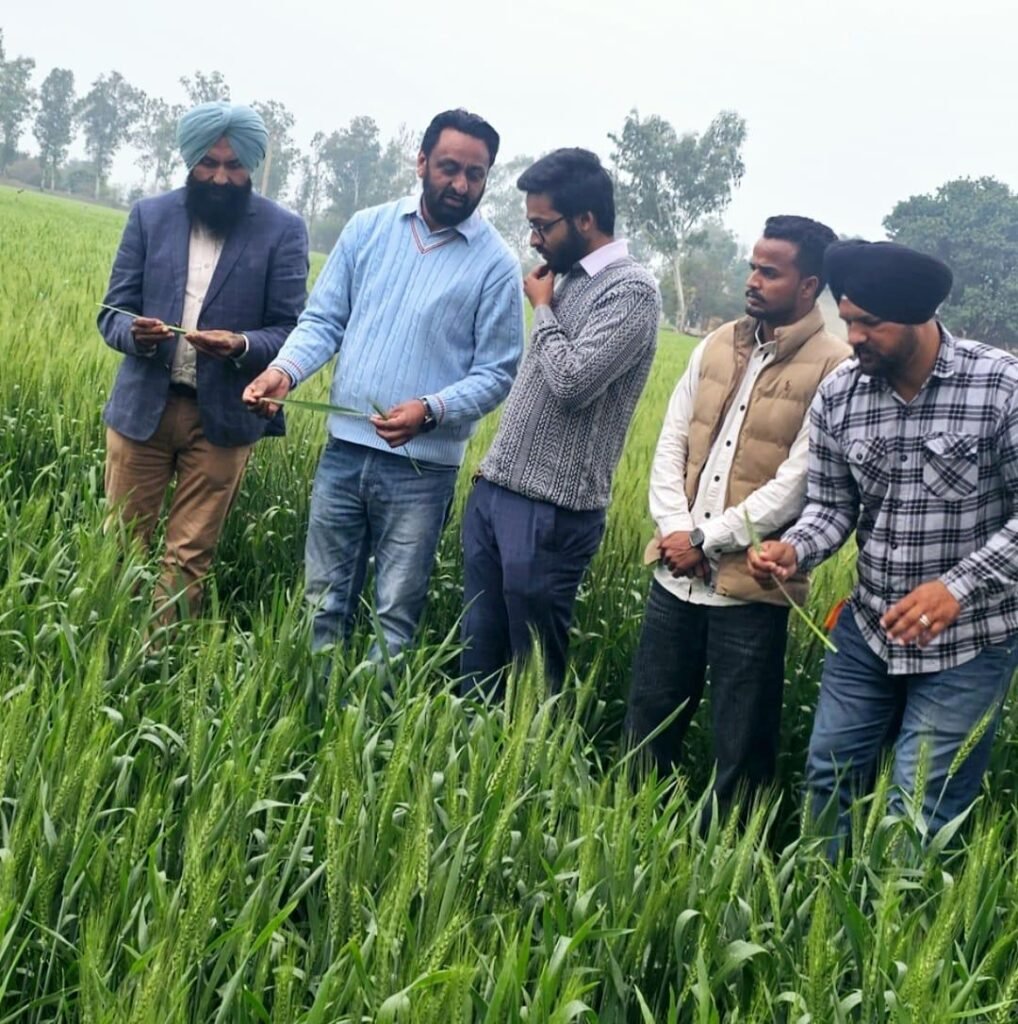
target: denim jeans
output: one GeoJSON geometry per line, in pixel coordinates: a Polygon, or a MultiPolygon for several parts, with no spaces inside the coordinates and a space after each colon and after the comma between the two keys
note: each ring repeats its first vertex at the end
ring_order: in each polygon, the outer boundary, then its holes
{"type": "Polygon", "coordinates": [[[683,739],[704,694],[708,665],[710,670],[712,733],[717,766],[715,792],[722,812],[730,806],[740,785],[752,789],[770,782],[775,773],[782,706],[788,608],[756,602],[730,606],[709,606],[680,600],[654,580],[651,587],[633,669],[626,714],[626,732],[633,741],[643,740],[685,701],[674,721],[648,745],[660,775],[669,773],[679,761],[683,739]]]}
{"type": "Polygon", "coordinates": [[[848,830],[848,813],[852,800],[871,788],[879,759],[890,737],[893,741],[893,809],[902,810],[901,792],[912,794],[921,750],[925,745],[927,758],[923,813],[930,831],[935,831],[965,809],[977,795],[988,761],[1001,706],[1018,662],[1018,638],[1012,643],[986,647],[975,658],[953,669],[901,676],[890,676],[885,662],[871,650],[862,635],[849,606],[845,607],[831,637],[838,651],[825,660],[807,764],[807,782],[815,815],[820,813],[836,799],[838,837],[844,837],[848,830]],[[952,764],[962,745],[984,715],[995,710],[993,720],[966,759],[951,772],[952,764]]]}
{"type": "Polygon", "coordinates": [[[313,486],[306,549],[306,597],[314,607],[313,649],[347,640],[353,628],[370,555],[374,555],[375,607],[389,655],[395,655],[412,640],[424,607],[438,542],[451,505],[458,468],[417,461],[417,469],[408,457],[330,438],[323,452],[313,486]]]}
{"type": "Polygon", "coordinates": [[[501,670],[512,662],[524,660],[531,653],[533,629],[542,645],[546,674],[552,692],[560,688],[565,676],[570,624],[577,590],[602,537],[605,525],[605,510],[576,511],[532,499],[479,478],[471,492],[464,516],[463,529],[465,610],[462,625],[462,639],[465,646],[461,661],[461,691],[468,694],[488,679],[492,696],[501,696],[501,670]]]}

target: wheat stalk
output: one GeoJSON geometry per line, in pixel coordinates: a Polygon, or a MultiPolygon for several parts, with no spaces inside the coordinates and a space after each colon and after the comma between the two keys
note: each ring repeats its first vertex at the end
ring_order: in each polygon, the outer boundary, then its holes
{"type": "MultiPolygon", "coordinates": [[[[824,646],[833,653],[837,653],[837,648],[825,633],[816,625],[808,614],[791,595],[780,580],[772,574],[772,578],[792,609],[824,646]]],[[[744,512],[744,516],[751,540],[751,544],[755,552],[759,554],[761,550],[761,543],[759,535],[747,512],[744,512]]]]}

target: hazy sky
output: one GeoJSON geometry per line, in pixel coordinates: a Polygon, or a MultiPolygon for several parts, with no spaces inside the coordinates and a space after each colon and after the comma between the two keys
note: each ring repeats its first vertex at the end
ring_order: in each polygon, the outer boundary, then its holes
{"type": "MultiPolygon", "coordinates": [[[[6,5],[0,19],[8,54],[35,57],[37,85],[53,65],[73,69],[80,92],[99,74],[114,69],[151,94],[181,103],[179,77],[199,69],[223,71],[237,100],[279,98],[297,117],[297,141],[304,147],[314,131],[341,128],[355,114],[369,114],[387,135],[402,122],[422,130],[433,113],[450,106],[465,106],[487,117],[502,134],[503,154],[536,153],[562,145],[583,145],[609,156],[607,132],[619,129],[628,110],[661,114],[680,131],[701,130],[719,109],[735,109],[747,120],[746,175],[724,219],[745,241],[752,241],[770,213],[800,213],[824,220],[839,232],[880,238],[882,220],[898,199],[933,189],[951,177],[993,175],[1018,188],[1018,51],[1018,14],[1006,0],[890,0],[754,2],[747,0],[632,0],[613,4],[567,0],[447,4],[382,0],[328,5],[300,0],[238,4],[179,0],[150,15],[137,0],[106,0],[94,5],[54,0],[6,5]]],[[[126,155],[117,162],[114,178],[125,182],[139,177],[126,155]]]]}

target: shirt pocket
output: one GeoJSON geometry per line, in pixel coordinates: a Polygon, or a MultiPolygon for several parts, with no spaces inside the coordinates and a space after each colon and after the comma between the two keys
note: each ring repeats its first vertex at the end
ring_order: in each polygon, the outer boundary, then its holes
{"type": "Polygon", "coordinates": [[[882,437],[854,439],[848,443],[846,452],[850,468],[865,506],[880,502],[886,494],[890,479],[886,440],[882,437]]]}
{"type": "Polygon", "coordinates": [[[974,435],[942,433],[928,436],[923,439],[923,484],[927,491],[940,498],[962,498],[970,495],[977,489],[979,472],[978,459],[978,437],[974,435]]]}

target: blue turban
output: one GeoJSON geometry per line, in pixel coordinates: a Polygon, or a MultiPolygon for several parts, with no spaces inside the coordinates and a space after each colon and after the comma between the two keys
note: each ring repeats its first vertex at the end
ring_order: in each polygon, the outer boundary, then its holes
{"type": "Polygon", "coordinates": [[[268,133],[262,117],[250,107],[230,104],[223,101],[214,101],[201,104],[184,114],[178,122],[177,138],[178,146],[188,170],[192,169],[218,140],[225,137],[242,165],[252,173],[265,157],[268,140],[268,133]]]}

